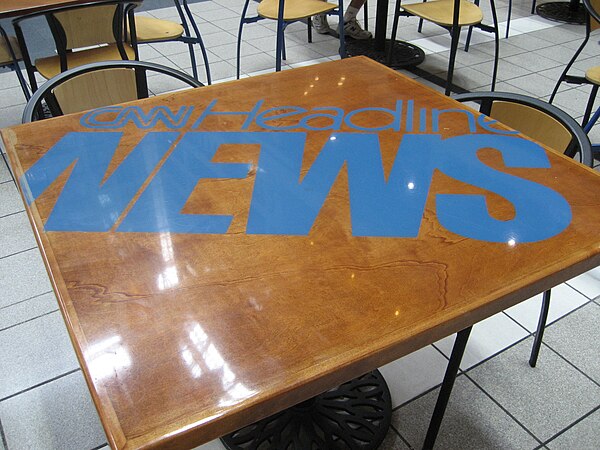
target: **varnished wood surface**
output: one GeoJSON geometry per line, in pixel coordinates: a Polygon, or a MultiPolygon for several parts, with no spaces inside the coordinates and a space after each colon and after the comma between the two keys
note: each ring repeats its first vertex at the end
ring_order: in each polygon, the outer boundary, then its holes
{"type": "Polygon", "coordinates": [[[16,17],[57,7],[64,6],[69,6],[93,2],[93,0],[2,0],[0,3],[0,19],[16,17]]]}
{"type": "MultiPolygon", "coordinates": [[[[454,0],[438,0],[429,2],[402,5],[402,8],[408,12],[422,18],[444,26],[450,26],[453,24],[454,4],[454,0]]],[[[481,9],[476,5],[469,1],[465,0],[461,1],[458,24],[460,26],[466,26],[480,23],[483,19],[483,14],[481,9]]]]}
{"type": "MultiPolygon", "coordinates": [[[[234,214],[227,234],[207,234],[120,232],[45,232],[43,227],[67,179],[70,168],[27,208],[81,364],[111,445],[116,448],[189,448],[229,432],[321,392],[477,322],[599,264],[600,180],[597,173],[549,150],[550,169],[507,168],[494,150],[481,150],[480,159],[499,170],[547,186],[562,195],[570,204],[573,220],[563,232],[544,241],[514,245],[469,239],[447,231],[436,219],[436,193],[484,193],[491,216],[507,221],[515,214],[510,203],[499,196],[435,172],[417,238],[356,237],[351,231],[347,172],[342,169],[307,236],[246,234],[249,206],[255,179],[261,170],[258,145],[223,145],[212,160],[216,162],[253,164],[244,179],[201,179],[181,212],[188,214],[234,214]]],[[[288,105],[306,108],[335,106],[348,112],[367,107],[395,109],[396,100],[414,100],[414,108],[467,108],[368,59],[359,57],[161,96],[134,103],[145,111],[160,104],[175,110],[183,105],[195,105],[192,122],[216,98],[216,111],[250,111],[261,98],[261,110],[288,105]]],[[[2,130],[2,137],[18,179],[68,132],[83,131],[78,114],[2,130]]],[[[393,130],[378,133],[385,173],[389,176],[399,144],[407,137],[393,130]]],[[[331,135],[328,130],[308,132],[302,166],[304,176],[331,135]]],[[[147,131],[127,124],[108,173],[113,171],[147,131]]],[[[220,115],[203,121],[200,131],[240,131],[246,116],[220,115]]],[[[445,119],[440,128],[444,139],[469,132],[459,113],[456,119],[445,119]]],[[[354,123],[366,127],[380,126],[385,117],[379,112],[354,116],[354,123]]],[[[297,122],[297,118],[283,117],[273,122],[280,126],[297,122]]],[[[266,131],[253,123],[247,131],[266,131]]],[[[342,132],[357,132],[343,124],[342,132]]],[[[151,131],[168,131],[160,124],[151,131]]]]}

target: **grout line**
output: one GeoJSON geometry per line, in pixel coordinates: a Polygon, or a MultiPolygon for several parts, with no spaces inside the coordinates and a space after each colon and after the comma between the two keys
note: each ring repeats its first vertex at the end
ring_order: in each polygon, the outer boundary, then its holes
{"type": "Polygon", "coordinates": [[[82,369],[78,368],[69,371],[62,374],[49,379],[35,385],[31,386],[16,393],[8,395],[9,396],[0,399],[0,403],[11,399],[17,396],[28,392],[32,390],[40,387],[75,373],[82,369]]]}
{"type": "MultiPolygon", "coordinates": [[[[0,220],[17,214],[21,214],[21,213],[25,212],[25,209],[18,211],[6,214],[7,215],[0,216],[0,220]]],[[[12,183],[12,179],[10,182],[12,183]]]]}
{"type": "Polygon", "coordinates": [[[0,261],[2,261],[4,259],[14,256],[28,252],[32,250],[35,250],[39,248],[37,246],[26,249],[4,256],[0,257],[0,261]]]}
{"type": "Polygon", "coordinates": [[[0,328],[0,332],[2,332],[16,327],[40,318],[60,311],[57,307],[57,309],[47,312],[32,318],[23,321],[9,326],[4,328],[0,328]]]}
{"type": "Polygon", "coordinates": [[[53,291],[52,290],[39,294],[37,294],[31,297],[25,298],[27,299],[20,300],[16,302],[0,307],[0,311],[3,309],[5,309],[24,302],[38,298],[49,293],[53,293],[53,291]]]}
{"type": "Polygon", "coordinates": [[[567,363],[586,378],[594,384],[600,387],[600,382],[598,382],[592,378],[584,372],[578,367],[564,356],[548,344],[544,342],[541,343],[563,360],[567,363]]]}
{"type": "MultiPolygon", "coordinates": [[[[574,286],[568,283],[572,280],[571,279],[565,282],[569,287],[570,287],[589,300],[594,301],[595,299],[591,298],[578,289],[574,286]]],[[[595,298],[597,299],[600,298],[600,297],[595,298]]]]}
{"type": "Polygon", "coordinates": [[[510,412],[501,404],[490,394],[471,377],[470,377],[468,373],[464,375],[485,395],[494,403],[506,414],[516,423],[520,426],[534,439],[541,445],[544,443],[536,436],[510,412]]]}
{"type": "Polygon", "coordinates": [[[101,444],[90,449],[91,450],[98,450],[108,445],[108,443],[104,442],[106,443],[101,444]]]}
{"type": "Polygon", "coordinates": [[[600,405],[598,405],[590,411],[559,432],[547,440],[545,441],[543,445],[545,445],[549,443],[575,426],[591,415],[600,410],[600,405]]]}
{"type": "MultiPolygon", "coordinates": [[[[528,336],[532,336],[535,334],[535,330],[534,332],[530,332],[527,328],[506,312],[506,310],[503,310],[502,313],[512,321],[528,333],[528,336]]],[[[520,304],[524,302],[528,300],[524,300],[523,302],[517,303],[520,304]]],[[[538,316],[538,321],[539,319],[539,314],[538,316]]]]}
{"type": "Polygon", "coordinates": [[[390,423],[390,428],[399,436],[401,440],[409,449],[413,449],[414,448],[410,443],[396,428],[393,424],[394,423],[390,423]]]}

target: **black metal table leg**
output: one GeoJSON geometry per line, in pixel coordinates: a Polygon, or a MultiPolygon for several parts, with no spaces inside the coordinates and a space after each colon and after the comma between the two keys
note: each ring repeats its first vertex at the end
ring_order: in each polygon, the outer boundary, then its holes
{"type": "Polygon", "coordinates": [[[469,327],[457,333],[457,335],[443,381],[429,426],[423,446],[423,450],[428,450],[433,449],[450,396],[466,346],[472,327],[469,327]]]}

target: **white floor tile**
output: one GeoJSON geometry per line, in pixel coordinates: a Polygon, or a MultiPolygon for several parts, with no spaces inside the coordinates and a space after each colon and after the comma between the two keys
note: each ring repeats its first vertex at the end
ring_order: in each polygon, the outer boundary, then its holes
{"type": "Polygon", "coordinates": [[[36,248],[0,259],[0,307],[4,307],[35,296],[48,292],[52,290],[49,279],[47,274],[38,249],[36,248]]]}
{"type": "MultiPolygon", "coordinates": [[[[561,284],[551,290],[551,296],[550,307],[547,322],[549,324],[557,320],[577,308],[588,302],[587,298],[566,284],[561,284]]],[[[532,333],[536,330],[540,314],[542,301],[542,294],[539,294],[534,297],[510,308],[504,312],[532,333]]]]}
{"type": "Polygon", "coordinates": [[[36,449],[41,450],[48,449],[77,450],[94,448],[106,442],[107,440],[81,372],[78,371],[0,403],[0,411],[2,423],[8,446],[12,450],[36,449]],[[32,422],[38,426],[32,427],[32,422]]]}
{"type": "Polygon", "coordinates": [[[574,278],[567,282],[568,284],[582,293],[588,298],[593,299],[600,296],[600,267],[591,270],[579,276],[574,278]]]}
{"type": "Polygon", "coordinates": [[[37,244],[31,228],[29,220],[25,212],[21,212],[16,214],[11,215],[0,218],[0,258],[37,247],[37,244]]]}
{"type": "Polygon", "coordinates": [[[55,312],[0,332],[0,399],[10,396],[78,368],[79,366],[60,312],[55,312]]]}
{"type": "Polygon", "coordinates": [[[395,408],[403,404],[411,399],[436,386],[442,382],[448,361],[441,353],[431,346],[426,347],[386,365],[379,369],[383,375],[387,383],[391,393],[392,399],[392,407],[395,408]]]}
{"type": "Polygon", "coordinates": [[[6,329],[53,312],[58,311],[58,304],[53,292],[50,292],[7,306],[0,308],[0,330],[6,329]]]}
{"type": "MultiPolygon", "coordinates": [[[[526,337],[529,333],[504,314],[499,313],[474,325],[468,341],[466,349],[460,366],[463,371],[501,351],[513,344],[526,337]]],[[[435,344],[446,356],[450,357],[455,338],[455,334],[439,341],[435,344]]]]}

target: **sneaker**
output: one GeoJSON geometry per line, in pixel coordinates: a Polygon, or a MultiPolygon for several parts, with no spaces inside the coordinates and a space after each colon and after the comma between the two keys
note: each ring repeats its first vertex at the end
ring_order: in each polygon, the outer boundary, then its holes
{"type": "Polygon", "coordinates": [[[344,23],[344,33],[346,37],[350,37],[354,39],[360,40],[364,40],[368,39],[372,37],[372,32],[365,30],[364,31],[358,22],[356,18],[354,18],[344,23]]]}
{"type": "Polygon", "coordinates": [[[328,34],[332,31],[328,23],[326,14],[320,14],[312,17],[311,22],[312,20],[312,25],[316,31],[320,34],[328,34]]]}

